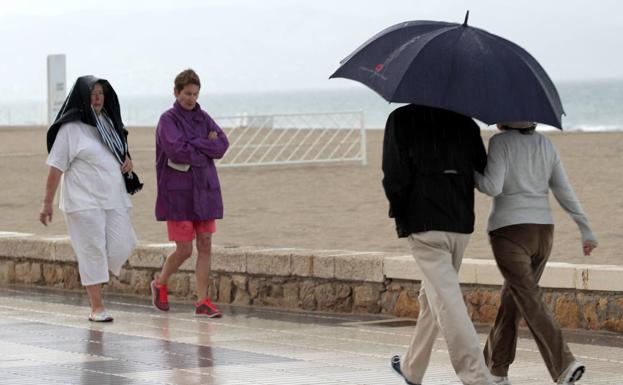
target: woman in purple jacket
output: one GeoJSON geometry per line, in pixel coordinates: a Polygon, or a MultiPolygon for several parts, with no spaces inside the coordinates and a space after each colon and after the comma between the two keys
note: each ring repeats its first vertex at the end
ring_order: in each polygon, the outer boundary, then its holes
{"type": "Polygon", "coordinates": [[[229,145],[226,135],[208,114],[202,110],[197,101],[201,84],[198,75],[190,68],[177,75],[174,82],[174,93],[176,101],[172,107],[161,115],[156,132],[157,197],[155,211],[157,221],[166,221],[169,240],[176,243],[176,250],[166,258],[160,275],[150,283],[154,305],[158,310],[169,311],[167,283],[171,275],[175,273],[183,262],[191,256],[193,249],[193,240],[197,237],[196,286],[198,301],[195,305],[195,316],[221,317],[220,312],[210,300],[208,293],[211,259],[211,235],[216,231],[215,220],[223,217],[223,206],[219,180],[213,160],[223,157],[229,145]]]}

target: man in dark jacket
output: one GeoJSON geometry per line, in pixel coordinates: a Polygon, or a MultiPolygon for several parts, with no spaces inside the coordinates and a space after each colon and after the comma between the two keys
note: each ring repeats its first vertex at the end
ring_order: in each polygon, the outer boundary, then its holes
{"type": "Polygon", "coordinates": [[[458,273],[464,251],[474,227],[474,189],[473,172],[484,170],[486,163],[486,153],[477,124],[470,118],[447,110],[415,105],[407,105],[394,110],[387,120],[383,150],[383,185],[390,205],[389,216],[394,218],[398,237],[407,237],[416,262],[423,275],[419,297],[420,311],[414,337],[408,351],[402,360],[397,356],[392,357],[392,367],[403,376],[408,384],[421,384],[438,330],[444,335],[455,372],[465,385],[491,385],[493,380],[485,364],[477,335],[467,311],[459,284],[458,273]]]}

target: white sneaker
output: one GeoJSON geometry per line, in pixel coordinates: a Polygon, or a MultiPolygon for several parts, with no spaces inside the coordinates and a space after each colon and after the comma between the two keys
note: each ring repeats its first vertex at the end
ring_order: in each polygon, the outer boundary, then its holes
{"type": "Polygon", "coordinates": [[[511,383],[508,378],[509,377],[503,376],[498,376],[492,375],[493,380],[495,385],[511,385],[511,383]]]}
{"type": "Polygon", "coordinates": [[[568,367],[560,378],[557,384],[560,385],[572,385],[581,378],[585,370],[585,366],[581,363],[577,361],[573,361],[568,367]]]}

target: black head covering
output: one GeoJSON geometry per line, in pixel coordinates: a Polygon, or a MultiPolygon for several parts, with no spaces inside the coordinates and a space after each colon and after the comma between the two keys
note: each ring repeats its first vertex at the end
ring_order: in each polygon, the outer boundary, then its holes
{"type": "MultiPolygon", "coordinates": [[[[108,81],[91,75],[78,77],[61,108],[54,122],[49,128],[47,134],[47,147],[48,153],[50,152],[60,128],[64,123],[75,121],[79,121],[92,126],[97,126],[95,114],[91,106],[91,102],[90,95],[93,88],[97,83],[101,84],[104,92],[104,104],[103,109],[112,122],[115,129],[127,148],[127,131],[124,127],[121,117],[120,106],[117,95],[108,81]]],[[[141,189],[143,185],[135,173],[131,172],[123,175],[126,184],[126,188],[129,193],[133,194],[141,189]]]]}
{"type": "Polygon", "coordinates": [[[104,94],[104,110],[113,123],[115,129],[119,134],[123,141],[127,141],[127,133],[121,119],[120,107],[117,95],[108,81],[91,75],[87,75],[78,78],[70,91],[61,108],[54,122],[49,128],[47,134],[47,150],[50,152],[58,132],[62,124],[74,121],[81,121],[92,126],[96,126],[96,117],[91,107],[90,96],[91,91],[96,83],[102,84],[104,94]]]}

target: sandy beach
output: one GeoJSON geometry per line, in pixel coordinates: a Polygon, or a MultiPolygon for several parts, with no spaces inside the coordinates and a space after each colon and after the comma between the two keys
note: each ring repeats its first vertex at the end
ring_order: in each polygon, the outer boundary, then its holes
{"type": "MultiPolygon", "coordinates": [[[[382,174],[380,168],[383,130],[368,130],[368,165],[352,164],[311,166],[259,167],[219,170],[225,206],[225,218],[217,222],[218,229],[213,242],[222,245],[256,246],[403,252],[408,253],[407,241],[397,239],[392,221],[387,216],[387,203],[381,184],[382,174]]],[[[552,196],[556,225],[554,249],[551,260],[560,262],[623,265],[622,253],[623,201],[621,174],[623,167],[623,133],[555,133],[548,133],[559,151],[570,180],[590,220],[600,245],[591,257],[582,257],[579,232],[575,224],[560,208],[552,196]]],[[[2,127],[0,131],[0,231],[16,231],[48,236],[67,234],[62,214],[57,208],[51,225],[45,228],[37,221],[47,174],[44,127],[2,127]]],[[[165,225],[154,218],[155,186],[154,127],[130,128],[130,146],[135,168],[145,185],[145,189],[133,197],[132,219],[140,242],[167,242],[165,225]]],[[[485,230],[490,204],[489,198],[477,193],[476,202],[476,228],[465,256],[471,258],[492,258],[485,230]]],[[[485,144],[493,131],[482,131],[485,144]]]]}

